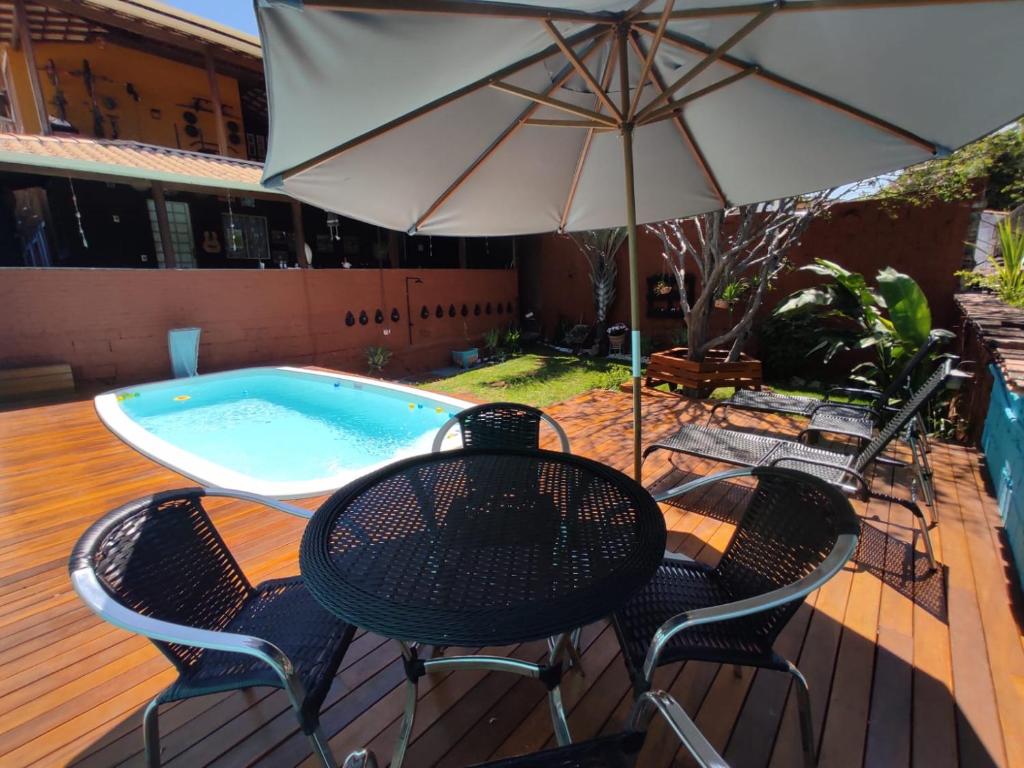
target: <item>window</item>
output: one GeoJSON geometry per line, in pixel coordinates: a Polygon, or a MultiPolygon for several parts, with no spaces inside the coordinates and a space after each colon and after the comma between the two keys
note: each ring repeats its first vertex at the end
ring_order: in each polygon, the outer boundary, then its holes
{"type": "MultiPolygon", "coordinates": [[[[191,221],[188,203],[177,201],[166,201],[166,205],[171,242],[174,249],[175,262],[178,268],[195,268],[194,244],[191,221]]],[[[147,203],[157,259],[160,268],[165,268],[165,260],[154,201],[150,199],[147,203]]]]}
{"type": "Polygon", "coordinates": [[[265,261],[270,261],[270,253],[267,220],[264,216],[222,213],[222,221],[226,254],[230,258],[251,259],[265,261]]]}

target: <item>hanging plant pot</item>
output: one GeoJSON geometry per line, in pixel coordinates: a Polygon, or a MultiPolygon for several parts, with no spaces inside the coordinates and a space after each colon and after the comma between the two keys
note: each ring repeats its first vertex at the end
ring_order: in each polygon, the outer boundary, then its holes
{"type": "Polygon", "coordinates": [[[391,312],[391,322],[398,322],[400,319],[400,314],[398,308],[393,308],[391,312]]]}
{"type": "Polygon", "coordinates": [[[435,315],[438,319],[443,318],[444,314],[444,310],[442,306],[438,304],[435,310],[435,315]]]}
{"type": "Polygon", "coordinates": [[[492,306],[490,302],[487,302],[485,306],[485,314],[489,316],[492,312],[492,306]]]}
{"type": "Polygon", "coordinates": [[[506,306],[507,312],[511,315],[514,311],[513,305],[511,301],[509,301],[506,306]]]}
{"type": "Polygon", "coordinates": [[[352,312],[348,311],[345,317],[345,326],[351,327],[355,325],[355,318],[352,312]]]}
{"type": "Polygon", "coordinates": [[[450,304],[450,305],[448,309],[448,316],[454,318],[456,315],[456,310],[454,304],[450,304]]]}
{"type": "Polygon", "coordinates": [[[497,314],[502,315],[504,311],[504,305],[499,302],[496,306],[496,308],[497,314]]]}
{"type": "Polygon", "coordinates": [[[467,317],[469,313],[468,307],[465,303],[461,307],[460,313],[462,317],[467,317]]]}
{"type": "Polygon", "coordinates": [[[378,309],[375,314],[374,319],[376,324],[382,324],[384,321],[384,315],[381,309],[378,309]]]}
{"type": "Polygon", "coordinates": [[[422,319],[428,319],[430,315],[429,312],[428,308],[424,305],[421,310],[421,311],[420,315],[422,319]]]}
{"type": "Polygon", "coordinates": [[[474,316],[479,316],[481,313],[481,306],[477,303],[474,307],[474,316]]]}
{"type": "Polygon", "coordinates": [[[717,309],[729,309],[730,305],[728,301],[724,299],[714,299],[714,307],[717,309]]]}
{"type": "Polygon", "coordinates": [[[361,310],[359,317],[359,321],[360,325],[366,325],[369,320],[368,316],[365,310],[361,310]]]}

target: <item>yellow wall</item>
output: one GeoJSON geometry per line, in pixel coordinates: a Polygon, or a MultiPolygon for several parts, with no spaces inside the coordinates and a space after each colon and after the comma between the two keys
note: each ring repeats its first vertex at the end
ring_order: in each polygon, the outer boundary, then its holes
{"type": "MultiPolygon", "coordinates": [[[[90,43],[35,43],[34,52],[45,101],[50,114],[59,115],[55,100],[58,87],[65,97],[67,118],[82,136],[95,136],[93,109],[82,75],[84,59],[89,61],[105,137],[113,138],[113,124],[117,124],[117,138],[197,151],[196,138],[186,136],[183,114],[186,110],[195,112],[203,140],[216,151],[217,131],[212,112],[196,112],[188,106],[196,97],[211,98],[206,70],[135,50],[99,41],[90,43]],[[47,61],[53,59],[59,86],[54,86],[46,70],[47,61]],[[126,91],[130,82],[139,96],[138,102],[126,91]]],[[[10,68],[17,105],[27,133],[38,133],[39,129],[24,53],[20,51],[8,50],[10,68]]],[[[218,74],[219,89],[227,120],[239,123],[241,143],[229,146],[229,156],[243,159],[247,156],[238,85],[235,79],[218,74]]]]}

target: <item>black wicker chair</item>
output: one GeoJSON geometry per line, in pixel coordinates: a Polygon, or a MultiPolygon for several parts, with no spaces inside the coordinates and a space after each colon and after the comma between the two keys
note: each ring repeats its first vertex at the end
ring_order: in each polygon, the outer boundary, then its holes
{"type": "MultiPolygon", "coordinates": [[[[728,768],[726,763],[674,699],[662,690],[643,693],[634,705],[626,729],[622,732],[540,752],[475,765],[471,768],[633,768],[644,743],[647,726],[655,713],[661,715],[700,768],[728,768]]],[[[377,768],[378,764],[372,753],[361,749],[348,756],[342,768],[377,768]]]]}
{"type": "Polygon", "coordinates": [[[545,422],[556,432],[562,452],[571,453],[569,440],[564,431],[553,418],[535,407],[514,403],[496,402],[471,407],[456,414],[439,429],[432,446],[433,453],[442,450],[444,441],[450,430],[456,426],[460,427],[463,448],[498,448],[535,449],[539,448],[541,422],[545,422]]]}
{"type": "Polygon", "coordinates": [[[763,467],[718,473],[656,495],[659,501],[671,500],[709,484],[744,477],[754,477],[756,485],[731,541],[716,566],[709,567],[682,556],[668,553],[655,578],[612,617],[632,683],[638,695],[650,690],[656,667],[686,659],[785,671],[795,678],[805,762],[812,766],[816,760],[807,682],[795,665],[772,650],[775,639],[809,593],[818,588],[844,567],[856,548],[860,523],[848,499],[839,489],[815,477],[793,470],[763,467]]]}
{"type": "Polygon", "coordinates": [[[952,370],[952,362],[946,359],[932,376],[913,394],[870,442],[853,455],[810,446],[800,442],[727,429],[683,425],[674,433],[646,447],[643,453],[644,458],[654,451],[662,449],[741,466],[790,466],[813,475],[863,500],[874,498],[902,505],[914,515],[923,539],[931,570],[938,568],[925,518],[916,500],[916,493],[912,486],[909,499],[874,490],[865,474],[871,463],[879,459],[887,448],[916,417],[925,404],[944,386],[957,387],[963,374],[952,370]]]}
{"type": "Polygon", "coordinates": [[[69,564],[72,586],[90,608],[109,623],[150,638],[178,670],[178,679],[151,701],[144,713],[144,736],[147,765],[160,765],[158,714],[159,704],[230,690],[262,686],[284,688],[296,713],[301,729],[311,739],[315,753],[324,765],[336,765],[319,726],[319,710],[355,630],[322,610],[298,577],[270,580],[252,587],[217,532],[201,502],[204,496],[222,496],[245,499],[308,518],[310,511],[250,494],[216,489],[193,488],[163,492],[128,503],[102,517],[83,534],[73,551],[69,564]]]}

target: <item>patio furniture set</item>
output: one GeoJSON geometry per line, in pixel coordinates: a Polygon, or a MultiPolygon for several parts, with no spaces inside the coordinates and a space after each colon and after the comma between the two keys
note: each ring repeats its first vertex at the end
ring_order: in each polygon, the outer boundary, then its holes
{"type": "MultiPolygon", "coordinates": [[[[434,452],[393,463],[338,490],[314,512],[287,503],[233,490],[192,488],[162,492],[125,504],[94,523],[79,540],[69,561],[73,587],[94,612],[113,624],[150,638],[178,670],[177,680],[150,702],[143,716],[147,765],[161,764],[158,708],[164,703],[225,691],[263,686],[283,688],[321,763],[337,766],[319,722],[320,708],[358,627],[396,642],[406,673],[406,703],[390,766],[401,767],[413,731],[419,679],[435,672],[471,669],[512,673],[535,679],[547,689],[557,748],[485,764],[488,768],[633,766],[652,717],[660,715],[700,766],[727,765],[671,695],[654,688],[657,667],[689,659],[787,672],[795,680],[805,764],[816,764],[808,684],[794,664],[772,650],[776,638],[807,596],[843,568],[856,549],[860,523],[847,497],[884,498],[906,505],[919,519],[930,563],[936,565],[917,501],[873,492],[864,472],[899,437],[916,441],[914,456],[927,454],[918,418],[924,405],[954,374],[946,361],[896,409],[888,407],[895,390],[877,394],[869,406],[808,405],[812,433],[827,413],[839,434],[856,436],[863,446],[854,454],[721,428],[688,426],[648,447],[744,465],[653,494],[613,468],[570,453],[567,435],[547,414],[527,406],[499,402],[463,410],[440,430],[434,452]],[[564,656],[580,667],[579,628],[606,618],[612,621],[634,691],[635,703],[623,732],[573,744],[561,696],[564,656]],[[212,523],[202,501],[211,496],[253,501],[309,520],[300,547],[300,576],[251,584],[212,523]],[[734,535],[714,568],[666,550],[666,526],[658,505],[712,485],[736,481],[753,486],[734,535]],[[456,655],[448,649],[487,649],[546,639],[549,650],[540,662],[484,653],[456,655]],[[441,452],[438,441],[456,425],[462,432],[463,448],[441,452]],[[554,428],[561,452],[539,449],[542,422],[554,428]]],[[[758,402],[741,392],[727,407],[790,412],[797,406],[765,392],[758,402]]],[[[375,756],[361,749],[346,758],[345,768],[375,767],[375,756]]]]}

